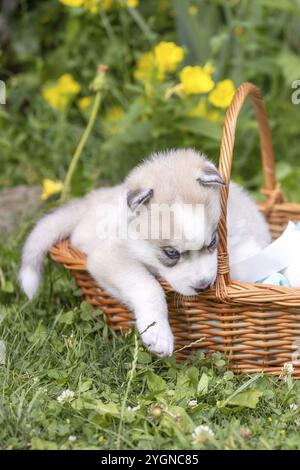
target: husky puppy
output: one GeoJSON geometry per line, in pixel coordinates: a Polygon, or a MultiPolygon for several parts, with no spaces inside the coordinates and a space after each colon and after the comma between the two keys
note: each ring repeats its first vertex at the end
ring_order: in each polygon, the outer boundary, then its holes
{"type": "MultiPolygon", "coordinates": [[[[49,248],[60,240],[70,238],[70,243],[87,254],[87,269],[100,286],[127,305],[134,313],[137,327],[144,343],[149,350],[160,356],[172,355],[173,349],[173,337],[168,320],[168,312],[164,292],[156,277],[161,276],[180,294],[188,296],[198,294],[214,284],[217,271],[217,249],[218,239],[217,230],[220,217],[220,187],[224,183],[215,166],[201,154],[191,149],[180,149],[155,154],[131,171],[123,183],[114,187],[95,190],[83,198],[69,203],[42,218],[30,234],[24,246],[19,278],[22,288],[30,299],[36,294],[41,278],[44,258],[49,248]]],[[[246,192],[232,182],[229,190],[228,213],[228,237],[230,262],[238,262],[257,253],[271,242],[266,222],[246,192]]]]}

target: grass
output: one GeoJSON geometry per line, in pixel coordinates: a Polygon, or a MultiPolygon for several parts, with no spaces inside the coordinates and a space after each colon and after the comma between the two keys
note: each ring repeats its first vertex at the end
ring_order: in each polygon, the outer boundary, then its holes
{"type": "MultiPolygon", "coordinates": [[[[1,172],[0,188],[22,184],[40,184],[44,178],[64,180],[71,156],[88,122],[88,112],[79,110],[75,99],[64,112],[54,111],[42,98],[42,87],[66,73],[72,74],[81,85],[81,97],[92,95],[89,87],[99,63],[110,65],[109,86],[103,101],[103,107],[72,180],[71,196],[79,196],[105,182],[120,181],[130,168],[151,152],[171,147],[190,146],[206,152],[217,161],[221,126],[206,120],[185,119],[194,101],[164,98],[165,90],[178,83],[178,71],[149,89],[132,77],[139,57],[163,40],[184,44],[186,48],[185,64],[202,65],[209,60],[214,64],[216,81],[231,77],[237,86],[245,80],[253,81],[262,89],[270,119],[277,159],[278,180],[291,201],[299,201],[299,108],[291,102],[291,82],[299,77],[300,15],[299,1],[287,0],[236,1],[174,0],[141,0],[138,9],[130,12],[123,8],[115,7],[98,15],[63,7],[59,1],[32,2],[21,0],[21,10],[15,10],[7,21],[13,33],[0,59],[2,78],[7,86],[7,104],[0,107],[1,172]],[[108,121],[107,113],[116,106],[123,108],[124,116],[117,122],[108,121]],[[192,16],[190,6],[199,8],[199,13],[192,16]]],[[[0,240],[0,359],[0,447],[4,449],[100,448],[143,449],[299,449],[300,405],[300,383],[291,379],[284,381],[260,375],[233,375],[223,358],[216,354],[207,359],[200,354],[179,365],[172,359],[157,359],[142,348],[134,331],[125,336],[117,336],[108,329],[102,317],[95,321],[88,305],[81,302],[81,294],[63,270],[48,262],[43,287],[35,302],[28,302],[18,289],[16,280],[22,239],[28,227],[24,226],[8,240],[0,240]],[[76,394],[70,402],[61,403],[56,399],[68,388],[76,394]],[[214,435],[203,434],[193,437],[194,428],[201,425],[209,426],[214,435]],[[5,361],[1,353],[4,345],[7,351],[5,361]],[[196,406],[189,407],[190,400],[197,400],[196,406]]],[[[235,150],[234,177],[249,189],[256,190],[263,184],[257,134],[249,105],[240,117],[235,150]]]]}
{"type": "Polygon", "coordinates": [[[109,330],[100,313],[96,322],[88,304],[81,301],[80,292],[64,271],[48,261],[42,290],[38,298],[31,303],[20,293],[16,285],[16,277],[20,239],[16,236],[10,243],[2,244],[0,251],[1,281],[1,340],[6,348],[5,363],[0,366],[0,448],[5,449],[139,449],[299,449],[300,410],[290,404],[300,405],[299,399],[300,383],[289,378],[284,381],[262,375],[233,375],[223,357],[216,354],[207,359],[200,353],[184,363],[177,364],[174,359],[158,359],[143,349],[135,331],[123,336],[117,335],[109,330]],[[211,438],[205,433],[200,433],[196,443],[192,433],[198,425],[207,425],[214,433],[211,438]],[[56,399],[67,389],[75,392],[74,398],[62,404],[56,399]],[[197,400],[196,406],[189,407],[190,400],[197,400]]]}

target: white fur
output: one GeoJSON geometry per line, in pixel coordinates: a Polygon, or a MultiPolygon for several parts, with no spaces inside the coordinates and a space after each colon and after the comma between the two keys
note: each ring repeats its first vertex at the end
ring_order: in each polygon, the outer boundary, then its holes
{"type": "Polygon", "coordinates": [[[23,290],[26,294],[29,299],[33,299],[37,292],[39,285],[41,276],[39,271],[37,270],[33,267],[29,265],[28,266],[26,265],[27,266],[21,268],[20,270],[19,277],[23,290]]]}
{"type": "MultiPolygon", "coordinates": [[[[97,282],[111,294],[119,299],[134,312],[138,329],[142,335],[143,342],[153,352],[161,356],[171,355],[173,351],[173,337],[168,321],[167,306],[163,290],[155,277],[160,275],[178,292],[184,295],[195,295],[195,288],[200,284],[206,287],[214,283],[217,270],[217,257],[216,250],[210,253],[205,247],[210,243],[213,231],[217,228],[220,215],[220,193],[218,184],[205,184],[206,171],[212,179],[210,171],[215,168],[202,156],[191,149],[173,151],[155,155],[133,170],[123,184],[110,188],[100,189],[92,192],[82,199],[69,204],[44,217],[37,225],[29,236],[24,246],[20,280],[23,289],[30,299],[35,295],[41,277],[43,260],[49,248],[59,240],[70,237],[71,243],[87,254],[87,269],[97,282]],[[205,217],[202,232],[195,238],[192,252],[189,240],[184,235],[180,241],[171,236],[169,240],[148,240],[138,235],[136,239],[123,239],[115,235],[116,229],[120,229],[129,194],[141,190],[141,196],[147,195],[149,189],[153,189],[150,201],[141,205],[139,216],[130,212],[126,217],[126,223],[135,222],[147,231],[146,221],[155,222],[154,204],[203,204],[205,217]],[[170,244],[183,253],[176,266],[171,267],[164,264],[162,246],[170,244]],[[109,230],[110,236],[102,238],[100,232],[106,226],[109,230]],[[201,185],[197,180],[205,181],[201,185]],[[103,210],[106,204],[109,210],[103,210]],[[189,252],[188,257],[183,254],[189,252]]],[[[231,183],[228,210],[228,237],[230,258],[236,262],[256,253],[270,242],[270,237],[266,223],[249,196],[236,185],[231,183]]],[[[180,210],[174,212],[174,226],[181,228],[184,223],[191,227],[196,222],[191,213],[189,221],[184,221],[180,210]]]]}
{"type": "Polygon", "coordinates": [[[85,209],[84,200],[80,201],[75,201],[64,206],[49,214],[42,218],[33,230],[27,240],[24,246],[22,256],[22,266],[19,275],[20,283],[25,293],[30,299],[35,296],[42,276],[43,261],[49,248],[59,241],[68,237],[80,220],[85,209]]]}

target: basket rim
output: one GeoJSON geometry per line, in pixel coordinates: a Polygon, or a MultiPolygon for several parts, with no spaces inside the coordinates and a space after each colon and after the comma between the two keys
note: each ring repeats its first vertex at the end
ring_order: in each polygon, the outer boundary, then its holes
{"type": "MultiPolygon", "coordinates": [[[[254,306],[263,304],[268,305],[273,304],[282,307],[300,307],[300,288],[296,288],[283,286],[276,286],[269,284],[251,283],[235,281],[231,280],[230,284],[227,285],[227,295],[223,302],[229,303],[250,304],[254,306]]],[[[71,271],[87,271],[86,264],[86,254],[72,245],[68,239],[59,242],[48,250],[50,256],[53,261],[64,266],[67,269],[71,271]]],[[[194,301],[197,299],[201,300],[205,295],[206,299],[216,299],[216,287],[200,294],[190,297],[185,297],[187,301],[190,299],[194,301]]],[[[173,288],[163,279],[158,279],[167,292],[175,292],[173,288]]]]}

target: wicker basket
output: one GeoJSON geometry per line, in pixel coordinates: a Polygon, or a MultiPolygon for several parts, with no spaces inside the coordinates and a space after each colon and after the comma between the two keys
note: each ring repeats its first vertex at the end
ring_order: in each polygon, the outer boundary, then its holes
{"type": "MultiPolygon", "coordinates": [[[[195,297],[182,297],[175,293],[164,281],[160,281],[165,290],[168,303],[170,323],[176,340],[177,357],[181,359],[191,352],[199,349],[207,353],[217,351],[227,354],[232,370],[248,372],[264,371],[275,375],[280,374],[284,363],[294,361],[294,377],[300,377],[300,362],[297,358],[300,354],[300,289],[258,284],[236,282],[230,279],[227,240],[226,215],[227,210],[228,184],[230,180],[236,126],[239,112],[247,96],[250,96],[255,109],[259,128],[265,185],[262,191],[266,197],[260,208],[267,218],[273,237],[276,238],[285,228],[289,220],[300,220],[300,204],[290,203],[285,200],[276,181],[272,144],[270,132],[264,106],[259,89],[250,83],[244,83],[238,89],[226,114],[220,150],[220,172],[226,183],[221,192],[222,215],[219,227],[218,274],[215,288],[195,297]]],[[[100,288],[87,272],[84,254],[73,247],[66,240],[49,250],[51,258],[71,271],[87,302],[99,309],[105,314],[108,324],[115,330],[124,331],[133,325],[133,315],[127,308],[100,288]]]]}

